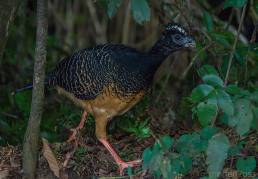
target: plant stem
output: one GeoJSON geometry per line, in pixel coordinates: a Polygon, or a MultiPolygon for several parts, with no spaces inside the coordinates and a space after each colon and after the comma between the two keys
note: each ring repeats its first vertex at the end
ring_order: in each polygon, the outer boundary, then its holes
{"type": "Polygon", "coordinates": [[[47,31],[48,27],[47,11],[48,11],[47,7],[48,3],[46,0],[37,0],[37,26],[36,41],[35,58],[34,69],[33,88],[32,97],[31,110],[29,119],[28,124],[24,138],[23,151],[23,158],[22,162],[23,166],[23,179],[35,179],[36,170],[38,155],[38,147],[39,141],[40,125],[43,111],[44,89],[45,68],[46,56],[47,31]]]}
{"type": "Polygon", "coordinates": [[[240,21],[236,37],[235,38],[234,42],[230,56],[227,70],[225,79],[224,81],[224,85],[226,86],[228,82],[229,75],[232,63],[234,54],[236,47],[239,37],[240,33],[243,23],[246,11],[247,5],[248,4],[246,4],[243,9],[243,12],[242,12],[240,21]]]}

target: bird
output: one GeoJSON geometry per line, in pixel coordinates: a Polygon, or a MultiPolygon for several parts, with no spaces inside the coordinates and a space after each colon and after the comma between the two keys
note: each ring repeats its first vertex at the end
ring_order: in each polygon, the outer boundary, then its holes
{"type": "MultiPolygon", "coordinates": [[[[95,119],[95,133],[98,140],[109,152],[118,166],[121,176],[127,167],[134,167],[140,164],[142,160],[137,160],[125,162],[119,155],[109,142],[106,129],[108,122],[113,118],[124,114],[140,101],[143,96],[150,90],[153,83],[154,75],[158,68],[169,55],[176,51],[195,47],[195,40],[182,25],[173,22],[166,25],[160,37],[149,51],[143,52],[131,47],[121,44],[117,44],[109,43],[95,46],[95,47],[83,49],[76,52],[70,56],[65,58],[59,62],[53,71],[48,74],[45,80],[45,85],[47,88],[52,87],[56,88],[59,94],[63,95],[72,101],[83,110],[80,123],[77,127],[72,130],[73,132],[67,141],[75,140],[77,132],[82,129],[87,119],[88,114],[92,114],[95,119]]],[[[33,85],[29,85],[19,91],[33,87],[33,85]]]]}

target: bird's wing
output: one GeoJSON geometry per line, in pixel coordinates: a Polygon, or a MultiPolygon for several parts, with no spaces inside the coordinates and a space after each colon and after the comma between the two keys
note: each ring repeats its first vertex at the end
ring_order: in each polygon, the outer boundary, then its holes
{"type": "Polygon", "coordinates": [[[85,49],[75,53],[71,56],[63,60],[58,64],[56,68],[50,75],[49,81],[55,86],[56,85],[64,89],[68,92],[73,94],[77,98],[85,100],[93,99],[99,94],[100,94],[105,86],[110,80],[108,69],[107,67],[111,65],[110,62],[108,54],[103,51],[99,48],[85,49]]]}

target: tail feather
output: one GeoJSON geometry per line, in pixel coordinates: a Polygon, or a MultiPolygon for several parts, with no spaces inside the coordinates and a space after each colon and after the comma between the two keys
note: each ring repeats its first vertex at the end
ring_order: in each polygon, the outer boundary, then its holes
{"type": "MultiPolygon", "coordinates": [[[[48,88],[55,85],[54,77],[53,79],[52,76],[49,75],[45,80],[44,84],[45,88],[48,88]]],[[[12,95],[14,95],[21,92],[32,89],[33,88],[33,84],[31,83],[21,88],[17,89],[13,92],[12,91],[12,95]]]]}
{"type": "Polygon", "coordinates": [[[12,91],[12,95],[14,95],[23,91],[28,90],[33,88],[33,84],[31,84],[33,83],[29,84],[21,88],[17,89],[13,92],[12,91]]]}

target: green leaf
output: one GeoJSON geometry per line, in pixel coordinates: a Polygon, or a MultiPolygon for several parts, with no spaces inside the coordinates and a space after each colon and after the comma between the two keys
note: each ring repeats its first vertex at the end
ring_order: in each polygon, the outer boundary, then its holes
{"type": "Polygon", "coordinates": [[[230,95],[223,90],[218,90],[217,93],[217,99],[219,108],[221,108],[221,110],[229,116],[232,116],[234,113],[234,108],[233,103],[231,99],[230,95]]]}
{"type": "Polygon", "coordinates": [[[236,156],[240,154],[242,149],[243,149],[243,142],[242,144],[241,142],[233,146],[231,146],[228,152],[228,155],[231,156],[236,156]]]}
{"type": "Polygon", "coordinates": [[[241,89],[236,85],[228,85],[226,88],[226,92],[232,95],[240,95],[242,91],[242,89],[241,89]]]}
{"type": "Polygon", "coordinates": [[[239,135],[243,135],[249,131],[250,129],[253,118],[253,115],[251,103],[248,99],[244,98],[240,98],[242,99],[238,99],[235,103],[235,115],[229,120],[233,120],[236,124],[236,130],[239,135]]]}
{"type": "Polygon", "coordinates": [[[131,7],[132,13],[134,18],[137,23],[141,24],[145,21],[149,21],[150,19],[150,8],[146,0],[131,0],[131,7]]]}
{"type": "Polygon", "coordinates": [[[231,47],[231,43],[233,36],[231,33],[221,32],[213,32],[211,35],[211,36],[214,40],[216,42],[225,49],[226,48],[224,47],[229,48],[231,47]]]}
{"type": "Polygon", "coordinates": [[[249,156],[245,158],[242,157],[238,159],[237,160],[236,166],[237,170],[244,174],[250,173],[254,171],[256,167],[256,161],[254,156],[249,156]]]}
{"type": "Polygon", "coordinates": [[[253,107],[253,113],[254,119],[253,120],[252,127],[256,130],[258,130],[258,107],[253,107]]]}
{"type": "Polygon", "coordinates": [[[179,153],[184,155],[193,156],[202,151],[205,146],[203,145],[205,145],[204,141],[202,141],[199,134],[195,133],[191,134],[187,134],[180,136],[176,143],[176,149],[179,153]]]}
{"type": "Polygon", "coordinates": [[[215,87],[222,87],[224,86],[223,83],[222,79],[218,76],[211,74],[209,75],[207,75],[203,76],[202,80],[207,84],[212,86],[215,87]]]}
{"type": "Polygon", "coordinates": [[[143,152],[143,158],[142,156],[143,160],[143,168],[146,169],[147,169],[150,164],[151,158],[152,160],[152,154],[153,156],[151,149],[150,148],[146,148],[143,152]]]}
{"type": "Polygon", "coordinates": [[[258,103],[258,91],[253,92],[250,96],[250,100],[254,102],[258,103]]]}
{"type": "Polygon", "coordinates": [[[117,11],[118,9],[121,5],[123,1],[124,0],[108,0],[108,12],[107,10],[109,18],[113,17],[117,11]]]}
{"type": "Polygon", "coordinates": [[[218,76],[219,76],[218,72],[216,70],[213,66],[209,65],[204,65],[198,70],[198,74],[201,78],[202,77],[206,75],[210,75],[212,74],[218,76]]]}
{"type": "Polygon", "coordinates": [[[211,15],[206,11],[205,10],[203,14],[204,24],[205,26],[208,31],[211,31],[213,27],[213,23],[211,15]]]}
{"type": "Polygon", "coordinates": [[[205,127],[207,128],[203,128],[200,132],[201,138],[205,140],[209,140],[214,135],[218,132],[218,129],[214,127],[205,127]]]}
{"type": "Polygon", "coordinates": [[[210,178],[218,178],[219,175],[224,165],[224,162],[227,157],[227,153],[230,146],[229,140],[228,140],[227,136],[221,133],[214,135],[209,141],[208,148],[206,154],[207,154],[207,158],[206,162],[208,166],[209,179],[210,178]]]}
{"type": "Polygon", "coordinates": [[[211,124],[212,120],[216,117],[217,113],[217,105],[208,103],[201,102],[197,107],[196,111],[198,119],[200,123],[203,127],[205,127],[211,124]]]}
{"type": "Polygon", "coordinates": [[[187,174],[192,168],[192,159],[189,157],[184,155],[180,155],[179,160],[179,162],[181,165],[180,173],[185,174],[187,174]]]}
{"type": "Polygon", "coordinates": [[[247,0],[226,0],[224,3],[224,8],[233,7],[240,8],[244,6],[247,2],[247,0]]]}
{"type": "Polygon", "coordinates": [[[160,141],[162,145],[161,148],[162,146],[165,150],[169,150],[171,148],[174,141],[173,140],[171,137],[166,135],[167,136],[163,136],[160,140],[160,141]]]}
{"type": "Polygon", "coordinates": [[[195,88],[193,90],[190,98],[191,98],[192,101],[196,103],[197,102],[199,102],[209,95],[214,89],[212,86],[206,84],[203,84],[199,85],[195,88]]]}

